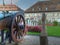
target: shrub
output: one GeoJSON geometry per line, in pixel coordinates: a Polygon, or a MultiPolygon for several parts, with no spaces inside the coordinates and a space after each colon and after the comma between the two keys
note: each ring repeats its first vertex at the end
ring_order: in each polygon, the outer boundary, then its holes
{"type": "Polygon", "coordinates": [[[57,21],[53,21],[53,25],[56,26],[58,25],[58,22],[57,21]]]}
{"type": "Polygon", "coordinates": [[[33,31],[36,32],[41,32],[42,28],[41,26],[34,26],[33,31]]]}
{"type": "Polygon", "coordinates": [[[58,22],[58,26],[60,26],[60,22],[58,22]]]}
{"type": "Polygon", "coordinates": [[[41,26],[29,26],[28,29],[28,31],[33,32],[41,32],[42,28],[41,26]]]}
{"type": "Polygon", "coordinates": [[[53,24],[45,24],[48,26],[53,26],[53,24]]]}

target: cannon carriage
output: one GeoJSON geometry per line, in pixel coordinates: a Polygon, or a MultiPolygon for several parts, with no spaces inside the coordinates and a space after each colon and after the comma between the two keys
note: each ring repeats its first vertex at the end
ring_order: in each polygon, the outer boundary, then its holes
{"type": "MultiPolygon", "coordinates": [[[[25,30],[25,24],[24,15],[24,11],[21,9],[17,7],[15,6],[17,5],[13,5],[9,6],[11,5],[7,6],[7,4],[5,7],[8,7],[3,10],[4,9],[0,9],[0,11],[8,11],[8,13],[7,14],[3,13],[3,17],[1,18],[0,19],[0,32],[1,30],[4,31],[2,30],[7,29],[10,33],[10,37],[9,38],[13,37],[12,38],[12,40],[17,43],[18,42],[22,41],[21,40],[21,38],[17,38],[21,36],[19,30],[20,32],[20,29],[18,25],[19,22],[22,18],[24,25],[24,32],[25,30]],[[9,11],[17,11],[14,13],[9,13],[9,11]],[[12,7],[11,8],[11,6],[12,6],[12,7]]],[[[4,7],[3,5],[2,8],[4,8],[4,7]]]]}

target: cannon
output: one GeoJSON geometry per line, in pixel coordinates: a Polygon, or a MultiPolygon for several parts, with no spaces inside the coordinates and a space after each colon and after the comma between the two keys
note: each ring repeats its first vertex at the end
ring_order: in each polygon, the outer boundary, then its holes
{"type": "MultiPolygon", "coordinates": [[[[21,36],[19,30],[20,32],[20,29],[18,25],[19,22],[22,18],[24,25],[24,30],[25,30],[25,22],[24,15],[24,11],[22,10],[20,10],[14,13],[10,13],[6,14],[3,13],[4,16],[1,18],[0,19],[0,31],[3,30],[8,30],[10,33],[10,39],[12,36],[12,40],[17,43],[18,42],[22,41],[21,40],[21,38],[17,38],[21,36]]],[[[24,32],[24,31],[23,31],[23,32],[24,32]]]]}

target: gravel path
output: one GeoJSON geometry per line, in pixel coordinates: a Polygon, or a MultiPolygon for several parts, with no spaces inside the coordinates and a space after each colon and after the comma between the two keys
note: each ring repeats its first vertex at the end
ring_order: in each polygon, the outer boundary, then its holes
{"type": "MultiPolygon", "coordinates": [[[[24,41],[18,44],[21,45],[40,45],[39,41],[39,39],[40,41],[39,36],[26,35],[24,38],[24,41]]],[[[56,37],[48,37],[48,41],[49,45],[60,45],[60,38],[56,37]]],[[[5,45],[13,45],[15,43],[9,44],[8,43],[5,45]]]]}

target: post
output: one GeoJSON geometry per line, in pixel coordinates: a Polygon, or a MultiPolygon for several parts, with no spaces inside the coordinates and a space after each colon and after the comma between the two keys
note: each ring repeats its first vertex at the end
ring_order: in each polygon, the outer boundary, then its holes
{"type": "Polygon", "coordinates": [[[46,30],[45,25],[46,16],[45,13],[42,13],[42,29],[40,37],[40,45],[48,45],[48,41],[47,34],[46,30]]]}
{"type": "Polygon", "coordinates": [[[1,43],[3,43],[4,39],[4,30],[1,30],[1,43]]]}
{"type": "MultiPolygon", "coordinates": [[[[4,12],[5,8],[2,12],[3,12],[4,17],[5,19],[5,10],[4,12]]],[[[5,4],[4,0],[3,1],[3,6],[5,6],[5,4]]]]}
{"type": "Polygon", "coordinates": [[[5,45],[4,34],[4,30],[1,30],[1,45],[5,45]]]}
{"type": "Polygon", "coordinates": [[[11,32],[11,27],[9,25],[9,37],[8,35],[9,39],[9,43],[11,43],[12,39],[11,32]]]}

